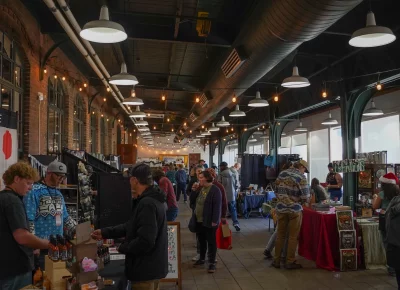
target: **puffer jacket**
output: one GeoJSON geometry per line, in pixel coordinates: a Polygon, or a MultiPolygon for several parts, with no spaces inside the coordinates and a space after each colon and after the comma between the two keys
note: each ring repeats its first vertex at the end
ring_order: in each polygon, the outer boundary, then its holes
{"type": "Polygon", "coordinates": [[[233,175],[230,169],[228,168],[218,174],[217,180],[224,186],[222,187],[224,187],[228,203],[229,202],[235,201],[236,197],[235,182],[233,175]]]}

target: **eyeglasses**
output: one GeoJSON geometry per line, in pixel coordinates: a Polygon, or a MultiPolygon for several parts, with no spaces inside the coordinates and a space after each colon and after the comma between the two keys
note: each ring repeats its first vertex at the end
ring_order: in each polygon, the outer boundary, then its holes
{"type": "Polygon", "coordinates": [[[59,179],[64,180],[66,177],[66,175],[54,173],[59,179]]]}

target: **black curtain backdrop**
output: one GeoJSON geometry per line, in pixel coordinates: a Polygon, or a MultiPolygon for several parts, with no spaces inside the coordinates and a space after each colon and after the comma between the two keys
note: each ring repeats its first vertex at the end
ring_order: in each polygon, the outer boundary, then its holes
{"type": "Polygon", "coordinates": [[[241,178],[241,186],[242,190],[247,187],[251,184],[258,184],[258,187],[265,187],[267,183],[265,172],[264,159],[267,155],[244,154],[242,159],[241,178]]]}

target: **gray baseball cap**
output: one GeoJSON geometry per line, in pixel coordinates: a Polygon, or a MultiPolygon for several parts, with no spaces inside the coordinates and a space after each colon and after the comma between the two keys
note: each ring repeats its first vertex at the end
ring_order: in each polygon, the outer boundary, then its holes
{"type": "Polygon", "coordinates": [[[66,175],[67,173],[67,168],[65,164],[61,162],[57,161],[54,161],[50,163],[47,168],[47,172],[51,173],[60,174],[58,175],[62,174],[66,175]]]}

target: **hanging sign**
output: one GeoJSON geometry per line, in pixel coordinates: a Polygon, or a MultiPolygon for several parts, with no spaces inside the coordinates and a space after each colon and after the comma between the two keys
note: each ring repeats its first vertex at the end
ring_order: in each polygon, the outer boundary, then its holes
{"type": "Polygon", "coordinates": [[[365,171],[365,159],[344,159],[346,160],[334,161],[332,163],[335,172],[339,173],[340,172],[347,173],[356,172],[360,172],[365,171]]]}

